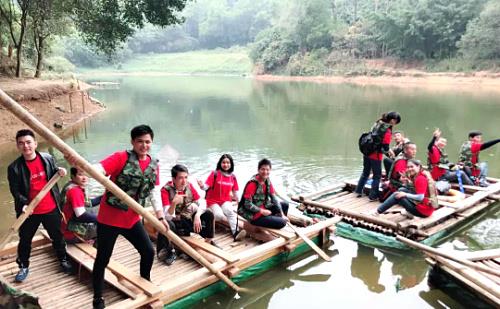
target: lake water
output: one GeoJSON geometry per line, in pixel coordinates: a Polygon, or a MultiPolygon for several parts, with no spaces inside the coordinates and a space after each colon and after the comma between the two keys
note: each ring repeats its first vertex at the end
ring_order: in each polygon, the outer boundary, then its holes
{"type": "MultiPolygon", "coordinates": [[[[483,131],[485,141],[499,137],[500,98],[497,93],[462,91],[427,91],[422,89],[297,82],[266,83],[244,78],[204,77],[121,77],[107,79],[121,83],[120,89],[92,91],[92,95],[108,106],[107,110],[70,131],[66,141],[91,162],[97,162],[112,152],[130,147],[129,131],[134,125],[147,123],[155,130],[153,153],[160,156],[162,183],[169,178],[169,170],[174,161],[188,166],[192,179],[205,179],[222,153],[229,153],[235,158],[235,172],[241,187],[256,172],[258,160],[267,156],[273,163],[271,178],[276,188],[283,194],[304,193],[360,176],[362,158],[357,148],[357,140],[361,132],[366,131],[383,112],[394,110],[401,112],[402,121],[396,130],[402,130],[418,147],[417,158],[425,161],[427,145],[435,128],[439,127],[448,141],[447,151],[451,160],[457,160],[460,144],[466,139],[468,131],[475,129],[483,131]]],[[[337,252],[331,263],[323,263],[313,256],[291,261],[241,285],[253,289],[254,293],[235,299],[230,291],[209,298],[199,304],[199,308],[266,308],[330,307],[335,304],[342,307],[400,308],[445,307],[459,308],[460,304],[438,289],[430,289],[426,281],[428,268],[423,258],[417,255],[399,255],[366,248],[352,241],[335,237],[328,250],[337,252]]],[[[497,211],[490,211],[482,219],[447,239],[440,247],[470,250],[500,247],[500,220],[497,211]]],[[[6,178],[6,167],[17,155],[5,150],[0,157],[0,214],[4,219],[0,226],[0,232],[4,233],[15,216],[6,178]]],[[[500,177],[500,149],[498,145],[481,153],[481,160],[489,162],[490,175],[500,177]]],[[[63,166],[62,154],[51,150],[63,166]]],[[[94,183],[91,191],[96,192],[101,189],[94,183]]]]}

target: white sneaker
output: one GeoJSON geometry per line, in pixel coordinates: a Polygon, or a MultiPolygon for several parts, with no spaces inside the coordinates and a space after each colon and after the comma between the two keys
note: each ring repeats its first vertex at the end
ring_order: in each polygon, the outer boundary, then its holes
{"type": "Polygon", "coordinates": [[[401,215],[405,216],[410,219],[413,219],[414,217],[415,216],[410,213],[405,209],[404,209],[400,211],[401,215]]]}

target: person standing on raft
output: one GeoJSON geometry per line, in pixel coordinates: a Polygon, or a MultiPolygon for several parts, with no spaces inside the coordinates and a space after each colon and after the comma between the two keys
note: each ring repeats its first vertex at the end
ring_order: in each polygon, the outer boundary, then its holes
{"type": "MultiPolygon", "coordinates": [[[[30,129],[23,129],[16,132],[16,142],[17,148],[21,155],[8,166],[8,176],[9,188],[14,200],[16,218],[26,211],[28,205],[56,173],[62,177],[66,176],[66,170],[57,166],[55,159],[50,154],[38,152],[35,134],[30,129]]],[[[61,230],[60,193],[57,183],[40,202],[29,216],[19,228],[19,238],[16,261],[20,269],[15,277],[15,282],[23,282],[29,274],[31,247],[32,240],[40,224],[47,230],[61,267],[64,273],[73,273],[73,267],[67,258],[65,242],[61,230]]]]}
{"type": "Polygon", "coordinates": [[[380,119],[373,125],[371,131],[374,138],[375,146],[377,150],[367,155],[363,155],[363,170],[358,182],[355,192],[357,193],[358,197],[362,197],[363,189],[370,175],[370,172],[373,172],[373,176],[369,196],[370,201],[376,201],[379,197],[379,187],[382,171],[382,163],[383,155],[388,153],[392,135],[392,127],[400,123],[401,117],[398,112],[391,111],[382,115],[380,119]]]}

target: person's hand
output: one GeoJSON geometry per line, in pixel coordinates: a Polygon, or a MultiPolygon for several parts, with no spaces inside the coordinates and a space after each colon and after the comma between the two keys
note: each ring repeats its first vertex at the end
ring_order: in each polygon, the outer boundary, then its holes
{"type": "Polygon", "coordinates": [[[408,195],[404,192],[396,192],[396,193],[395,195],[396,199],[400,199],[405,197],[408,195]]]}
{"type": "Polygon", "coordinates": [[[33,210],[31,210],[28,214],[27,212],[28,205],[24,205],[22,208],[22,212],[25,213],[27,213],[28,217],[29,216],[33,213],[33,210]]]}
{"type": "Polygon", "coordinates": [[[393,150],[391,148],[388,152],[389,159],[390,158],[394,158],[395,156],[395,154],[393,150]]]}
{"type": "Polygon", "coordinates": [[[200,188],[203,189],[204,185],[202,181],[199,179],[197,179],[197,182],[200,188]]]}
{"type": "Polygon", "coordinates": [[[193,228],[195,233],[200,233],[202,228],[200,216],[196,215],[193,221],[193,228]]]}
{"type": "Polygon", "coordinates": [[[165,227],[167,232],[170,230],[170,227],[165,217],[163,220],[160,220],[165,227]]]}
{"type": "Polygon", "coordinates": [[[67,172],[65,168],[61,167],[59,167],[57,172],[61,178],[62,177],[63,177],[67,175],[67,172]]]}
{"type": "Polygon", "coordinates": [[[264,216],[268,216],[272,214],[272,212],[270,210],[266,209],[260,209],[260,213],[264,216]]]}
{"type": "Polygon", "coordinates": [[[176,193],[177,194],[173,197],[172,202],[173,206],[175,206],[183,203],[184,199],[184,195],[180,195],[176,193]]]}
{"type": "Polygon", "coordinates": [[[441,136],[441,132],[439,128],[435,128],[437,129],[433,132],[433,135],[436,139],[440,137],[441,136]]]}

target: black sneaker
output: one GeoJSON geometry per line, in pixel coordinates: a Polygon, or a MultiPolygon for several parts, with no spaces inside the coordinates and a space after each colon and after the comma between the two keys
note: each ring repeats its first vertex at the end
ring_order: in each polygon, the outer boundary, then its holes
{"type": "Polygon", "coordinates": [[[99,298],[94,298],[92,304],[93,304],[93,308],[96,309],[100,309],[105,308],[105,304],[103,298],[101,297],[99,298]]]}
{"type": "Polygon", "coordinates": [[[68,274],[72,274],[74,273],[74,269],[72,265],[67,259],[64,259],[60,261],[60,263],[61,267],[64,273],[68,274]]]}
{"type": "Polygon", "coordinates": [[[175,261],[177,257],[175,250],[172,250],[168,252],[163,260],[166,265],[168,266],[172,265],[175,261]]]}

